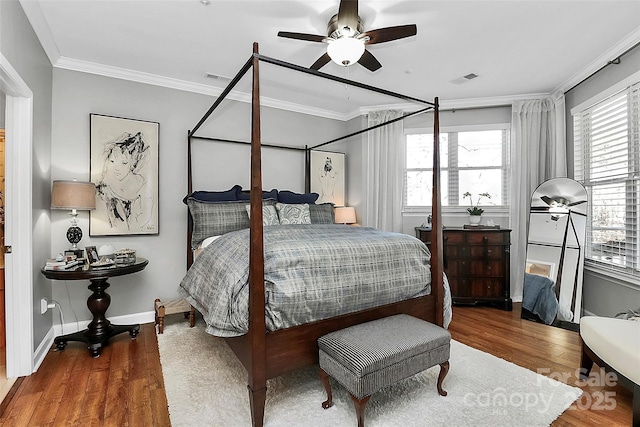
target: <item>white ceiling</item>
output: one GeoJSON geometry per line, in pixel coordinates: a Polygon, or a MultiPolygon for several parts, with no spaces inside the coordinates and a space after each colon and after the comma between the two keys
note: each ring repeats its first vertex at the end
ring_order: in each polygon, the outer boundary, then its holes
{"type": "MultiPolygon", "coordinates": [[[[504,104],[510,101],[568,89],[640,41],[640,1],[521,1],[513,0],[491,1],[391,1],[361,0],[358,9],[366,30],[415,23],[418,28],[418,36],[368,47],[384,67],[373,73],[358,65],[345,68],[329,62],[321,71],[426,100],[439,96],[443,105],[504,104]],[[480,77],[463,83],[461,77],[474,72],[480,77]]],[[[198,0],[159,1],[19,0],[54,66],[140,81],[215,95],[226,85],[205,76],[205,72],[232,78],[252,54],[252,42],[259,42],[260,54],[307,67],[325,52],[325,44],[279,38],[276,33],[281,30],[325,35],[329,18],[337,12],[339,0],[305,1],[300,0],[274,1],[212,0],[207,7],[198,0]]],[[[354,106],[392,103],[391,99],[363,98],[357,89],[322,82],[265,63],[260,72],[267,84],[261,94],[273,103],[336,117],[352,114],[354,106]]],[[[237,89],[248,91],[249,83],[247,77],[237,89]]]]}

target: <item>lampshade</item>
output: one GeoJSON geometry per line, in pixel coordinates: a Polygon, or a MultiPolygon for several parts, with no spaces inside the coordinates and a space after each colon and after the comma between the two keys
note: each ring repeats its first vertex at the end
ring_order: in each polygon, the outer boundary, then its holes
{"type": "Polygon", "coordinates": [[[53,181],[51,200],[51,209],[64,209],[91,210],[96,208],[95,193],[95,185],[89,182],[69,181],[53,181]]]}
{"type": "Polygon", "coordinates": [[[364,52],[365,48],[363,40],[351,37],[341,37],[328,43],[327,52],[328,54],[333,61],[339,65],[346,66],[352,65],[360,59],[364,52]]]}
{"type": "Polygon", "coordinates": [[[353,224],[357,222],[355,208],[353,207],[336,207],[335,210],[335,223],[340,224],[353,224]]]}

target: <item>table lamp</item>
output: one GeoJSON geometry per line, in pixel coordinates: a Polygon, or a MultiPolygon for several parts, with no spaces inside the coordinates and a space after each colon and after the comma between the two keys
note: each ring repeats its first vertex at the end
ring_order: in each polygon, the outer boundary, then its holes
{"type": "Polygon", "coordinates": [[[353,207],[335,207],[335,224],[353,224],[357,222],[355,208],[353,207]]]}
{"type": "Polygon", "coordinates": [[[95,193],[95,185],[89,182],[69,181],[58,180],[60,181],[53,181],[51,201],[51,209],[64,209],[71,210],[71,225],[67,231],[66,235],[68,240],[71,244],[73,250],[77,249],[77,243],[82,239],[82,230],[78,227],[77,216],[77,210],[92,210],[96,208],[95,193]]]}

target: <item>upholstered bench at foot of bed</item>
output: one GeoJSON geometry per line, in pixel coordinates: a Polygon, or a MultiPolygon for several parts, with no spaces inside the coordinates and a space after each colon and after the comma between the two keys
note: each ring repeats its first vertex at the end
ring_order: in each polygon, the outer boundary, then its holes
{"type": "Polygon", "coordinates": [[[436,365],[441,365],[437,385],[438,393],[444,397],[447,393],[442,388],[442,383],[449,369],[450,342],[451,336],[448,331],[436,325],[408,315],[401,314],[357,325],[328,334],[318,339],[319,351],[320,376],[327,393],[327,400],[322,405],[325,409],[332,406],[332,394],[328,376],[332,377],[349,391],[355,406],[359,427],[364,427],[364,412],[366,404],[372,394],[381,389],[436,365]]]}
{"type": "Polygon", "coordinates": [[[154,299],[155,319],[155,324],[158,325],[158,333],[163,335],[164,325],[164,316],[178,313],[184,313],[184,317],[189,319],[190,327],[194,327],[195,323],[195,309],[184,299],[168,301],[162,301],[159,299],[154,299]]]}

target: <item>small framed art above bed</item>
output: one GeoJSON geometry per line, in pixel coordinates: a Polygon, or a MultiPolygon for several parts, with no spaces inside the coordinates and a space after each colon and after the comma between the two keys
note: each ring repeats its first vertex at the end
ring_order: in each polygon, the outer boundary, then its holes
{"type": "MultiPolygon", "coordinates": [[[[258,54],[258,44],[254,43],[253,54],[188,135],[187,196],[184,201],[188,206],[187,243],[187,272],[179,287],[180,293],[203,314],[209,333],[223,337],[246,370],[253,426],[262,426],[266,396],[266,380],[318,362],[317,338],[327,333],[357,324],[400,313],[408,314],[445,327],[445,295],[449,291],[443,280],[442,224],[441,220],[438,100],[429,102],[295,65],[258,54]],[[325,147],[407,117],[432,112],[434,125],[432,220],[434,234],[430,251],[416,237],[368,228],[333,224],[333,205],[313,194],[313,152],[324,152],[324,160],[331,156],[332,167],[339,163],[325,147]],[[416,105],[416,109],[394,120],[311,146],[298,147],[262,143],[260,63],[390,97],[416,105]],[[193,189],[192,141],[250,144],[251,182],[248,193],[238,185],[228,189],[193,189]],[[251,71],[251,141],[201,136],[196,133],[249,71],[251,71]],[[296,193],[283,189],[264,190],[262,184],[262,149],[298,150],[305,165],[305,193],[296,193]],[[201,251],[194,260],[194,250],[201,251]]],[[[344,155],[341,174],[344,180],[344,155]]]]}

